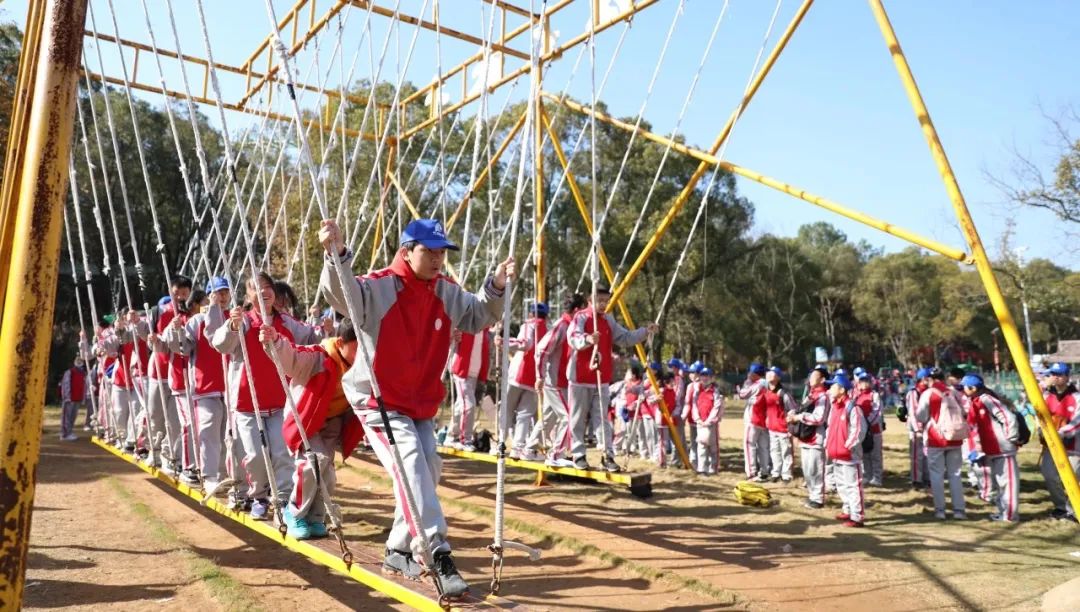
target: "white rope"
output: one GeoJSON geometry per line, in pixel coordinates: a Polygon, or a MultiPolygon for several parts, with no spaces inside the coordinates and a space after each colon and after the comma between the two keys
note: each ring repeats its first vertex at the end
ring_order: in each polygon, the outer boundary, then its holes
{"type": "MultiPolygon", "coordinates": [[[[711,173],[709,182],[704,192],[692,225],[684,246],[677,261],[656,316],[657,323],[663,318],[670,298],[694,236],[705,212],[717,180],[721,172],[721,165],[717,164],[711,173]]],[[[756,75],[779,13],[783,0],[777,0],[774,10],[743,91],[743,100],[748,93],[756,75]]],[[[719,152],[718,158],[723,160],[723,155],[741,116],[736,115],[727,139],[719,152]]],[[[707,257],[702,262],[703,267],[707,265],[707,257]]]]}
{"type": "MultiPolygon", "coordinates": [[[[72,277],[80,328],[80,338],[78,344],[78,353],[87,368],[87,378],[89,381],[90,357],[86,351],[91,335],[87,334],[83,311],[82,301],[79,290],[79,282],[73,245],[71,237],[70,224],[65,203],[63,215],[66,242],[72,277]]],[[[91,281],[92,277],[89,267],[84,258],[84,273],[87,295],[90,306],[92,318],[96,326],[97,316],[91,281]]],[[[69,159],[69,177],[74,207],[78,216],[79,202],[75,171],[74,156],[69,159]]],[[[96,399],[92,391],[89,393],[92,413],[100,422],[100,415],[96,399]]],[[[85,247],[83,243],[82,250],[85,259],[85,247]]]]}
{"type": "MultiPolygon", "coordinates": [[[[106,231],[104,225],[98,197],[97,184],[94,171],[95,166],[93,163],[88,140],[81,106],[82,104],[80,97],[76,95],[76,103],[78,108],[77,115],[81,135],[80,137],[85,155],[93,202],[93,213],[101,242],[101,249],[103,260],[103,274],[108,276],[111,268],[109,256],[109,250],[106,243],[106,231]]],[[[88,99],[89,102],[92,106],[92,100],[88,99]]],[[[95,324],[99,321],[95,317],[95,324]]],[[[90,91],[88,86],[86,91],[90,91]]],[[[119,247],[119,241],[116,246],[119,247]]]]}

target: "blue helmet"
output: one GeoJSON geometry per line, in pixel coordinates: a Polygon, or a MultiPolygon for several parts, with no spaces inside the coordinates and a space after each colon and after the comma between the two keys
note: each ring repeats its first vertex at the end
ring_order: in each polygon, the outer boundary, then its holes
{"type": "Polygon", "coordinates": [[[748,372],[754,374],[762,376],[766,373],[766,367],[759,363],[755,362],[749,366],[748,372]]]}
{"type": "Polygon", "coordinates": [[[848,391],[853,387],[851,381],[846,374],[840,373],[835,373],[832,377],[826,380],[826,384],[832,385],[836,383],[848,391]]]}
{"type": "Polygon", "coordinates": [[[1071,370],[1070,366],[1067,363],[1058,362],[1051,365],[1049,369],[1049,373],[1053,375],[1067,376],[1070,374],[1071,370]]]}
{"type": "Polygon", "coordinates": [[[984,380],[979,374],[973,373],[968,373],[961,380],[961,386],[978,388],[984,386],[984,380]]]}

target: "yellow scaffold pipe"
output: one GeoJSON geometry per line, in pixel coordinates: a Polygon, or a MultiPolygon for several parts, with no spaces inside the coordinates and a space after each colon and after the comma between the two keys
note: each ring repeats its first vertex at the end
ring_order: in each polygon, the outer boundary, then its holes
{"type": "MultiPolygon", "coordinates": [[[[702,162],[694,172],[671,206],[655,231],[619,285],[612,289],[611,303],[616,303],[626,291],[647,260],[655,250],[678,214],[693,194],[694,190],[709,168],[710,164],[702,162]]],[[[776,62],[805,16],[814,0],[804,0],[751,84],[737,107],[732,113],[709,151],[714,156],[729,136],[734,125],[756,93],[776,62]]]]}
{"type": "Polygon", "coordinates": [[[938,134],[881,0],[869,0],[871,8],[890,52],[904,87],[943,180],[966,240],[971,249],[975,264],[1000,325],[1001,330],[1028,397],[1035,409],[1045,442],[1060,476],[1074,511],[1080,514],[1080,488],[1050,414],[1032,368],[1022,340],[1003,296],[987,255],[938,134]]]}
{"type": "Polygon", "coordinates": [[[25,141],[18,143],[23,152],[17,206],[5,222],[14,224],[0,332],[0,464],[0,610],[20,609],[24,583],[40,440],[48,361],[56,294],[63,211],[68,187],[68,168],[87,0],[50,0],[43,4],[44,18],[39,45],[23,47],[24,61],[31,58],[35,65],[33,95],[28,101],[25,141]]]}
{"type": "Polygon", "coordinates": [[[636,133],[643,138],[667,146],[676,151],[710,165],[717,165],[726,170],[848,218],[954,260],[969,264],[974,263],[972,257],[963,251],[924,237],[892,224],[875,218],[808,191],[733,163],[722,160],[715,155],[687,145],[613,117],[601,111],[594,110],[570,100],[561,99],[550,93],[544,91],[543,95],[570,109],[621,129],[636,133]]]}

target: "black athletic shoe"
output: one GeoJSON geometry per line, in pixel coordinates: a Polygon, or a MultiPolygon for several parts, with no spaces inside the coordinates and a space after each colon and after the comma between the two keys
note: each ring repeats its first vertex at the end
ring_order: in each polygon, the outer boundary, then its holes
{"type": "Polygon", "coordinates": [[[434,569],[440,581],[444,597],[445,596],[452,599],[460,598],[469,593],[469,587],[458,571],[450,552],[436,552],[434,555],[434,569]]]}
{"type": "Polygon", "coordinates": [[[808,500],[803,503],[804,507],[811,509],[821,509],[825,506],[822,503],[808,500]]]}
{"type": "Polygon", "coordinates": [[[574,467],[577,469],[589,471],[591,468],[589,465],[585,456],[574,457],[573,461],[574,467]]]}
{"type": "Polygon", "coordinates": [[[615,461],[612,457],[604,456],[601,461],[601,465],[605,471],[613,473],[621,472],[621,468],[615,461]]]}
{"type": "Polygon", "coordinates": [[[397,575],[401,575],[412,580],[420,580],[421,576],[422,568],[414,559],[411,553],[388,548],[386,549],[382,567],[385,572],[397,575]]]}

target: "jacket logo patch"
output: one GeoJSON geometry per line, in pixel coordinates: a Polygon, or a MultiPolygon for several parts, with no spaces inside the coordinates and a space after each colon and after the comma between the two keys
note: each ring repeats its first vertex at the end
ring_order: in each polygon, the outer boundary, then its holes
{"type": "Polygon", "coordinates": [[[443,322],[441,318],[437,318],[434,322],[434,329],[437,331],[441,330],[443,326],[443,322]]]}

